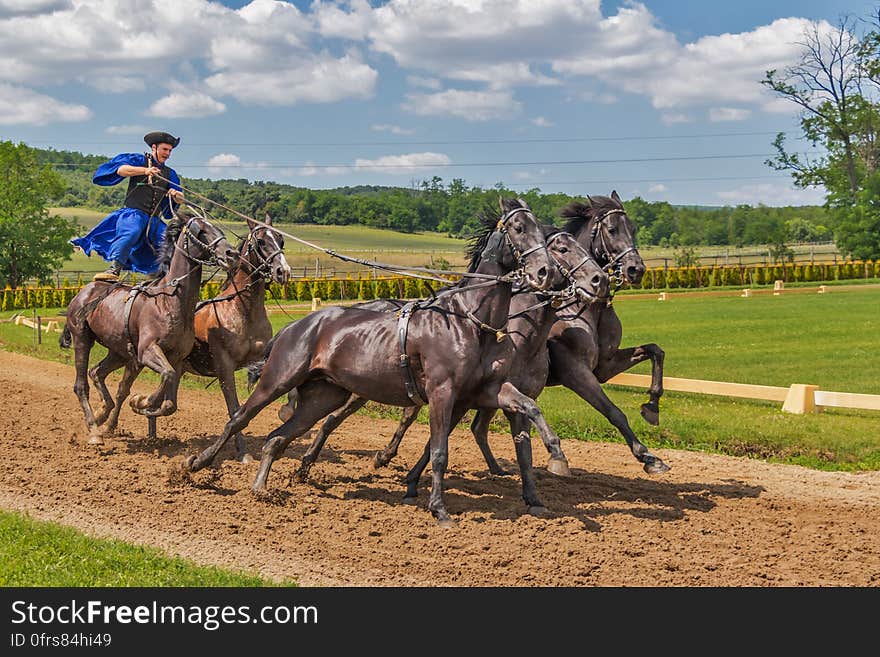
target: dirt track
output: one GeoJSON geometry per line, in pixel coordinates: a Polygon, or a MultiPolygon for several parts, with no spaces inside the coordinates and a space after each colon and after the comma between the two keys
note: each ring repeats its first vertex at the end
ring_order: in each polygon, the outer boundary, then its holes
{"type": "MultiPolygon", "coordinates": [[[[553,515],[543,519],[525,515],[517,477],[490,477],[469,433],[460,428],[452,435],[446,501],[459,526],[449,531],[438,527],[424,507],[428,482],[423,478],[419,507],[401,505],[402,477],[428,437],[425,425],[413,425],[396,461],[382,472],[371,469],[371,456],[392,435],[395,423],[355,416],[331,438],[309,484],[287,485],[305,445],[296,443],[274,466],[268,485],[278,493],[275,503],[256,501],[248,491],[257,466],[231,461],[228,447],[216,468],[195,474],[192,484],[170,484],[171,464],[206,445],[223,427],[226,412],[219,392],[182,390],[178,414],[159,421],[159,441],[145,442],[146,420],[124,408],[120,436],[109,439],[101,452],[87,445],[82,414],[72,392],[73,368],[0,351],[0,387],[6,391],[1,429],[0,507],[67,524],[94,535],[153,545],[201,563],[246,568],[273,579],[294,578],[304,585],[363,586],[880,586],[880,472],[861,474],[827,473],[745,459],[668,450],[655,450],[673,469],[657,478],[645,474],[624,445],[563,441],[575,476],[561,480],[543,470],[547,455],[536,441],[539,491],[553,515]]],[[[265,410],[247,430],[251,453],[257,455],[263,436],[277,424],[274,406],[265,410]]],[[[510,436],[492,435],[492,447],[508,470],[516,468],[510,436]]],[[[148,389],[138,381],[134,392],[148,389]]]]}

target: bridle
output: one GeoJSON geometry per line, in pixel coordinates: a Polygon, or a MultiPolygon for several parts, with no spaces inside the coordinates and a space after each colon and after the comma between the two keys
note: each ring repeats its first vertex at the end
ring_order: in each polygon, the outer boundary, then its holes
{"type": "Polygon", "coordinates": [[[637,251],[634,240],[631,246],[612,256],[612,250],[608,245],[605,233],[608,229],[607,218],[612,215],[617,214],[626,215],[626,210],[615,208],[596,216],[592,227],[590,239],[593,246],[598,236],[600,248],[592,248],[598,259],[606,261],[606,264],[602,268],[614,285],[615,290],[621,287],[624,282],[624,276],[622,268],[622,259],[631,252],[637,251]],[[600,230],[604,227],[605,231],[600,230]]]}
{"type": "MultiPolygon", "coordinates": [[[[219,265],[215,252],[215,248],[218,243],[225,239],[224,233],[218,230],[219,236],[209,243],[203,242],[191,228],[191,224],[199,217],[192,217],[187,221],[182,230],[184,235],[183,240],[183,247],[179,246],[175,241],[175,249],[183,253],[186,258],[191,261],[203,265],[219,265]],[[189,245],[190,239],[197,244],[202,247],[203,251],[209,254],[210,260],[204,260],[196,257],[189,252],[189,245]]],[[[213,227],[208,220],[202,218],[201,221],[207,225],[213,227]]]]}
{"type": "MultiPolygon", "coordinates": [[[[507,226],[508,221],[519,212],[525,212],[531,214],[530,209],[523,207],[518,207],[509,211],[499,219],[496,225],[496,232],[500,233],[505,242],[510,249],[518,265],[517,269],[509,273],[510,278],[520,280],[525,280],[525,275],[524,271],[526,258],[531,254],[541,249],[547,250],[546,241],[543,240],[538,244],[522,252],[513,241],[509,233],[507,226]]],[[[493,254],[488,254],[484,253],[483,259],[497,261],[493,254]]]]}
{"type": "Polygon", "coordinates": [[[242,254],[246,249],[249,256],[253,252],[259,260],[259,264],[255,266],[247,260],[242,259],[242,262],[247,262],[253,269],[248,275],[255,279],[259,273],[264,269],[267,271],[262,276],[268,278],[271,273],[269,270],[271,263],[278,255],[283,254],[283,243],[280,245],[275,237],[275,232],[267,226],[258,226],[249,232],[242,249],[242,254]],[[263,255],[256,237],[260,231],[268,233],[272,240],[274,250],[267,255],[263,255]]]}
{"type": "MultiPolygon", "coordinates": [[[[577,298],[578,294],[576,290],[580,289],[582,294],[594,300],[599,300],[606,297],[601,297],[583,288],[578,286],[574,276],[575,272],[589,262],[593,262],[598,267],[600,266],[587,251],[583,258],[577,263],[568,269],[566,266],[553,256],[552,252],[548,250],[548,254],[563,275],[569,283],[565,289],[557,292],[541,292],[541,295],[547,295],[556,297],[553,302],[554,307],[559,308],[563,306],[563,302],[577,298]]],[[[574,239],[572,235],[564,231],[559,231],[547,238],[545,243],[548,247],[555,240],[561,236],[568,235],[574,239]]]]}

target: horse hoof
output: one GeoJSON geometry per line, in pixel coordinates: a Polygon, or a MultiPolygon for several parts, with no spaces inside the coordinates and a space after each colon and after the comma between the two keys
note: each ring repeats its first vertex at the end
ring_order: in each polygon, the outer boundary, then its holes
{"type": "Polygon", "coordinates": [[[489,469],[491,475],[500,476],[504,477],[509,476],[513,473],[504,469],[499,466],[492,468],[491,466],[489,469]]]}
{"type": "Polygon", "coordinates": [[[238,461],[241,463],[246,464],[252,463],[254,462],[254,458],[252,457],[250,453],[245,453],[238,457],[238,461]]]}
{"type": "Polygon", "coordinates": [[[279,419],[283,422],[287,422],[289,420],[293,417],[293,412],[288,405],[284,405],[278,410],[278,415],[279,419]]]}
{"type": "Polygon", "coordinates": [[[549,510],[545,506],[541,505],[528,505],[528,514],[537,517],[544,517],[549,515],[549,510]]]}
{"type": "Polygon", "coordinates": [[[191,455],[183,460],[181,464],[181,469],[190,472],[196,471],[194,469],[194,465],[197,459],[197,455],[191,455]]]}
{"type": "Polygon", "coordinates": [[[641,406],[640,412],[645,421],[654,426],[659,425],[659,407],[655,404],[646,403],[641,406]]]}
{"type": "Polygon", "coordinates": [[[402,503],[408,505],[413,506],[417,505],[417,497],[415,496],[410,496],[408,495],[403,498],[402,503]]]}
{"type": "Polygon", "coordinates": [[[655,457],[654,457],[654,459],[645,462],[643,468],[646,473],[654,475],[664,473],[672,469],[660,459],[655,457]]]}
{"type": "Polygon", "coordinates": [[[374,456],[372,464],[373,469],[379,469],[387,465],[389,462],[382,457],[382,452],[377,452],[374,456]]]}
{"type": "Polygon", "coordinates": [[[454,520],[450,518],[446,517],[447,518],[437,519],[437,523],[441,528],[448,529],[452,529],[456,528],[458,523],[454,520]]]}
{"type": "Polygon", "coordinates": [[[86,444],[99,446],[104,445],[104,441],[102,437],[96,434],[91,434],[86,444]]]}
{"type": "Polygon", "coordinates": [[[570,477],[571,473],[566,459],[562,458],[552,458],[548,461],[547,470],[554,475],[562,477],[570,477]]]}

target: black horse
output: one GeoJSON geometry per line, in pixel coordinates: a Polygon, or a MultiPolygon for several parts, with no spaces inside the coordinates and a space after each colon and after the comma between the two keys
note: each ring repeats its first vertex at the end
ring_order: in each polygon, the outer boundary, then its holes
{"type": "MultiPolygon", "coordinates": [[[[530,398],[536,397],[526,389],[541,390],[548,374],[547,338],[556,320],[557,308],[586,305],[604,305],[607,300],[608,280],[598,265],[571,234],[545,225],[548,251],[570,284],[564,293],[551,296],[542,292],[531,292],[527,289],[517,291],[513,296],[506,330],[514,349],[513,360],[508,369],[511,383],[530,398]],[[535,386],[533,381],[541,381],[541,386],[535,386]]],[[[539,500],[534,481],[531,477],[531,452],[529,428],[529,418],[521,414],[505,411],[510,420],[512,433],[523,476],[523,496],[532,514],[544,513],[545,509],[539,500]]],[[[303,456],[300,467],[294,476],[304,482],[326,439],[336,426],[366,403],[365,399],[353,396],[340,412],[332,414],[326,419],[312,444],[303,456]]],[[[404,416],[390,444],[374,458],[376,467],[386,464],[395,454],[406,430],[418,415],[419,406],[404,408],[404,416]]],[[[555,433],[545,445],[551,455],[548,468],[561,475],[568,474],[566,462],[555,433]]],[[[357,305],[371,310],[388,311],[400,308],[401,300],[377,300],[357,305]]],[[[412,477],[407,478],[408,487],[405,501],[417,497],[416,487],[421,468],[414,469],[412,477]]],[[[467,400],[463,399],[459,405],[462,414],[453,417],[453,426],[460,421],[467,400]]],[[[490,451],[484,450],[484,457],[500,470],[490,451]]],[[[428,455],[427,446],[423,459],[426,466],[428,455]]],[[[475,399],[472,408],[480,408],[475,399]]]]}
{"type": "Polygon", "coordinates": [[[203,264],[216,263],[228,272],[238,264],[239,254],[225,238],[223,232],[201,216],[189,216],[186,220],[178,218],[169,224],[159,256],[159,277],[147,286],[134,287],[106,282],[94,282],[85,286],[68,304],[65,327],[59,342],[62,347],[74,346],[76,377],[74,391],[80,402],[90,434],[89,444],[102,444],[102,434],[115,432],[122,402],[128,396],[133,382],[145,366],[158,373],[162,380],[152,395],[136,395],[129,401],[134,412],[150,417],[171,415],[177,409],[177,393],[184,360],[191,351],[194,340],[193,320],[200,287],[203,264]],[[114,401],[105,383],[108,374],[124,366],[125,370],[114,401]],[[92,368],[88,370],[89,356],[95,341],[108,348],[108,355],[92,368]],[[89,401],[89,377],[100,393],[103,401],[102,408],[95,415],[89,401]]]}
{"type": "MultiPolygon", "coordinates": [[[[654,425],[658,422],[664,352],[654,343],[620,350],[622,331],[619,319],[609,299],[609,303],[562,309],[557,316],[542,354],[531,359],[531,363],[513,368],[513,384],[526,395],[536,399],[546,385],[564,385],[578,394],[600,412],[624,437],[633,455],[650,475],[669,471],[669,466],[649,451],[632,430],[625,415],[606,395],[600,385],[615,375],[650,357],[653,366],[649,401],[642,406],[642,416],[654,425]]],[[[638,285],[646,269],[635,245],[634,228],[616,192],[609,196],[587,197],[587,203],[573,202],[560,212],[567,221],[564,230],[571,233],[608,272],[618,288],[626,280],[638,285]]],[[[327,418],[316,435],[313,446],[305,453],[298,477],[303,479],[315,458],[313,450],[323,444],[327,435],[367,402],[354,396],[345,407],[327,418]]],[[[480,409],[470,426],[491,473],[498,475],[509,474],[498,463],[488,446],[488,428],[496,410],[480,409]]],[[[405,433],[418,416],[418,408],[404,408],[400,423],[388,445],[374,456],[374,467],[386,466],[394,456],[405,433]]],[[[511,332],[528,331],[530,323],[536,321],[534,314],[522,311],[535,303],[534,295],[515,296],[511,305],[511,332]]],[[[560,445],[544,441],[550,455],[547,468],[551,473],[563,476],[571,474],[560,445]]],[[[427,462],[424,456],[407,477],[409,495],[415,495],[415,483],[427,462]]],[[[376,301],[360,305],[378,310],[387,309],[400,301],[376,301]]],[[[292,414],[294,399],[278,411],[283,420],[292,414]]]]}
{"type": "Polygon", "coordinates": [[[545,436],[555,436],[535,403],[508,382],[507,371],[513,359],[513,347],[502,329],[506,325],[513,281],[518,271],[525,284],[542,291],[562,282],[548,254],[542,228],[523,200],[501,200],[501,215],[483,216],[483,233],[471,244],[471,272],[489,279],[487,284],[467,277],[455,288],[428,303],[409,306],[396,314],[353,308],[327,307],[283,328],[273,341],[259,380],[252,394],[228,422],[215,443],[199,455],[188,458],[183,466],[194,471],[208,465],[228,438],[245,427],[254,416],[273,401],[296,387],[299,396],[295,414],[267,437],[253,491],[264,494],[270,467],[294,437],[307,433],[314,423],[344,404],[353,394],[396,407],[430,404],[431,448],[433,485],[428,507],[442,526],[453,524],[443,502],[443,483],[448,457],[448,439],[452,420],[477,398],[482,406],[526,414],[545,436]]]}

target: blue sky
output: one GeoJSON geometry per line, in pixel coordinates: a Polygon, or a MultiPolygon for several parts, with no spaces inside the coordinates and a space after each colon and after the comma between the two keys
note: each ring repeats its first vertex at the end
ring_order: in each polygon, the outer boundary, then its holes
{"type": "Polygon", "coordinates": [[[740,203],[777,205],[822,203],[823,189],[799,190],[764,164],[776,132],[784,131],[799,150],[796,107],[774,98],[758,83],[765,71],[796,62],[797,42],[812,20],[830,31],[843,13],[866,17],[873,5],[812,0],[713,2],[650,0],[642,3],[589,0],[355,0],[314,2],[169,0],[0,0],[0,137],[39,146],[110,155],[144,149],[142,134],[160,128],[183,138],[169,162],[183,177],[262,179],[316,188],[363,184],[411,186],[434,176],[489,188],[502,181],[507,187],[577,195],[610,193],[680,204],[732,205],[740,203]]]}

